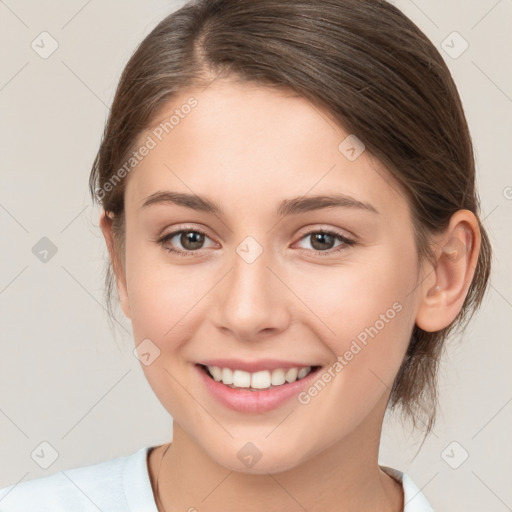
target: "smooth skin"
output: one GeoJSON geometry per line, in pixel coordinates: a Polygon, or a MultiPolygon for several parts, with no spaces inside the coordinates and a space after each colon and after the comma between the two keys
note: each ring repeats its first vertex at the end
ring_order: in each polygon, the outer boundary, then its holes
{"type": "MultiPolygon", "coordinates": [[[[126,259],[114,249],[110,219],[102,214],[100,224],[115,268],[121,307],[132,323],[136,345],[149,338],[161,352],[149,366],[141,365],[155,394],[174,420],[173,441],[163,460],[159,480],[159,496],[166,512],[188,510],[234,512],[278,511],[397,512],[404,508],[402,487],[378,467],[378,454],[383,418],[393,382],[402,361],[415,323],[428,332],[450,325],[461,308],[473,276],[480,246],[480,233],[475,215],[464,209],[454,215],[446,232],[432,240],[438,261],[419,265],[409,205],[399,183],[367,150],[352,162],[337,148],[349,134],[318,106],[286,91],[223,79],[206,88],[185,90],[161,111],[152,129],[193,96],[198,103],[129,174],[125,193],[126,259]],[[194,365],[201,360],[224,357],[246,360],[276,358],[329,368],[367,326],[371,326],[397,302],[402,308],[306,406],[294,398],[274,410],[261,414],[241,413],[226,408],[208,394],[194,365]],[[372,205],[378,212],[354,207],[331,207],[281,217],[275,213],[281,200],[331,194],[335,192],[372,205]],[[205,196],[222,207],[222,213],[214,214],[164,202],[141,207],[149,196],[162,190],[205,196]],[[255,239],[264,252],[249,264],[235,250],[248,235],[255,239]],[[255,465],[247,468],[236,454],[249,441],[263,454],[255,465]],[[206,232],[192,244],[179,234],[161,244],[155,240],[180,229],[206,232]],[[356,243],[349,246],[335,237],[315,243],[315,232],[333,231],[356,243]],[[168,251],[167,247],[188,252],[184,257],[168,251]]],[[[148,463],[153,488],[164,445],[152,451],[148,463]]],[[[150,129],[139,137],[141,145],[151,133],[150,129]]]]}

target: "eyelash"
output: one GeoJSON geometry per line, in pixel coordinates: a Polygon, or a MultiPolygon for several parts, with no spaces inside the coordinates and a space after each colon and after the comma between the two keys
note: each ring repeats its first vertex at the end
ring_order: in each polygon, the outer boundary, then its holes
{"type": "MultiPolygon", "coordinates": [[[[334,231],[328,230],[314,230],[304,234],[300,240],[314,234],[324,234],[331,235],[343,243],[335,248],[324,251],[305,249],[306,253],[315,256],[328,256],[346,249],[356,244],[356,242],[334,231]]],[[[168,240],[173,238],[174,236],[185,233],[197,233],[209,237],[206,233],[199,229],[196,228],[192,229],[181,229],[165,235],[155,240],[154,241],[162,246],[167,251],[181,257],[188,257],[201,250],[189,251],[184,251],[168,247],[164,245],[168,240]]]]}

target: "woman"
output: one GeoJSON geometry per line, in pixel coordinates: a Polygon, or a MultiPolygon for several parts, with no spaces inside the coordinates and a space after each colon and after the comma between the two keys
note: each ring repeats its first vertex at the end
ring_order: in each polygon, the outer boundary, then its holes
{"type": "Polygon", "coordinates": [[[11,486],[0,493],[0,510],[131,510],[136,511],[221,510],[272,510],[417,512],[432,510],[427,500],[405,473],[378,465],[379,440],[386,408],[398,408],[428,434],[434,425],[436,404],[436,371],[444,341],[455,326],[461,325],[481,302],[490,272],[490,243],[480,221],[471,141],[458,93],[445,63],[425,35],[395,7],[380,0],[258,0],[202,0],[188,4],[162,21],[143,41],[124,69],[90,179],[92,195],[103,207],[100,223],[113,266],[107,282],[108,297],[116,285],[123,313],[131,320],[137,353],[148,381],[174,422],[172,443],[144,448],[132,455],[11,486]]]}

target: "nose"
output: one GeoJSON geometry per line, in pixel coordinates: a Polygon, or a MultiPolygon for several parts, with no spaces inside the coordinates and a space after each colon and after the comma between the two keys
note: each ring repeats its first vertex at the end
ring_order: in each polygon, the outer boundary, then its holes
{"type": "Polygon", "coordinates": [[[264,250],[254,261],[246,260],[237,253],[234,254],[232,267],[219,286],[214,301],[214,321],[218,329],[242,341],[254,341],[278,334],[288,327],[290,320],[290,310],[288,306],[292,295],[274,268],[267,254],[264,250]]]}

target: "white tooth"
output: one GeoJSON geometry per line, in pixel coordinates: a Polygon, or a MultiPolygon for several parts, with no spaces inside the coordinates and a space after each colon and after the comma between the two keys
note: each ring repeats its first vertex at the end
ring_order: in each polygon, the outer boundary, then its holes
{"type": "Polygon", "coordinates": [[[208,366],[208,370],[209,370],[214,379],[214,380],[219,381],[221,380],[222,372],[221,368],[214,366],[208,366]]]}
{"type": "Polygon", "coordinates": [[[222,371],[222,382],[225,384],[233,384],[233,370],[229,368],[223,368],[222,371]]]}
{"type": "Polygon", "coordinates": [[[251,383],[251,373],[240,370],[235,370],[233,373],[233,385],[236,387],[241,387],[246,388],[250,387],[251,383]]]}
{"type": "Polygon", "coordinates": [[[271,376],[269,371],[261,371],[257,372],[251,374],[251,387],[257,389],[265,389],[270,387],[271,383],[271,376]]]}
{"type": "Polygon", "coordinates": [[[296,368],[291,368],[287,370],[285,376],[285,380],[290,383],[295,381],[296,379],[297,381],[298,369],[296,368]]]}
{"type": "Polygon", "coordinates": [[[285,370],[283,369],[275,369],[272,373],[271,379],[271,383],[274,387],[275,386],[281,385],[285,383],[285,370]]]}
{"type": "Polygon", "coordinates": [[[304,367],[306,368],[301,368],[298,372],[298,379],[302,379],[303,378],[309,374],[311,370],[311,367],[304,367]]]}

